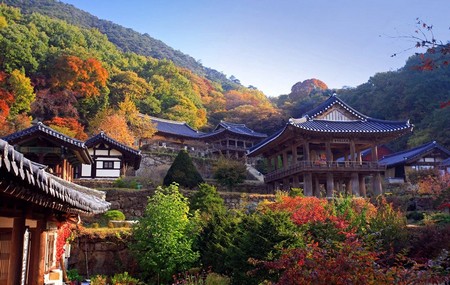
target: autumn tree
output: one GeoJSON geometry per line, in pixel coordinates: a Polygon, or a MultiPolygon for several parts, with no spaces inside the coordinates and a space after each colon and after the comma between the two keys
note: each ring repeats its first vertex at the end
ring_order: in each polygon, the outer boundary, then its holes
{"type": "Polygon", "coordinates": [[[51,120],[46,122],[47,125],[52,128],[70,137],[76,138],[76,139],[84,141],[88,138],[87,134],[84,131],[84,126],[83,126],[74,118],[67,118],[55,117],[51,120]]]}
{"type": "Polygon", "coordinates": [[[53,88],[67,89],[75,92],[77,98],[87,98],[101,95],[106,89],[106,84],[108,77],[108,72],[97,59],[91,58],[84,60],[76,56],[68,55],[64,55],[56,58],[53,69],[51,71],[51,79],[53,88]]]}
{"type": "Polygon", "coordinates": [[[117,113],[112,110],[105,110],[98,113],[95,118],[91,121],[90,128],[90,132],[95,133],[102,131],[112,138],[126,145],[131,146],[133,145],[135,139],[131,131],[128,126],[127,121],[124,116],[117,113]]]}

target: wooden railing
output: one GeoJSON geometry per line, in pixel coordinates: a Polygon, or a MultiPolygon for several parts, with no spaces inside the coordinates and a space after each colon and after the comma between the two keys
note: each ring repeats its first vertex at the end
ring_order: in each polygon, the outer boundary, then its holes
{"type": "Polygon", "coordinates": [[[296,163],[285,168],[278,169],[274,171],[268,173],[265,177],[265,181],[267,182],[283,178],[294,174],[308,171],[309,172],[335,172],[344,171],[367,172],[371,172],[384,171],[386,167],[377,163],[379,162],[365,161],[361,162],[357,161],[301,161],[296,163]]]}

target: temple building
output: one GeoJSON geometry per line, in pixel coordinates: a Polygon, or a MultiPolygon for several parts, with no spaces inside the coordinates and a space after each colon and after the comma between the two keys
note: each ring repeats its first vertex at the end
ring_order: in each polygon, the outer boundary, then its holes
{"type": "Polygon", "coordinates": [[[143,140],[144,147],[151,150],[164,149],[172,151],[176,151],[184,149],[197,156],[206,157],[216,157],[222,155],[226,157],[245,159],[246,151],[268,136],[265,134],[259,133],[249,128],[244,124],[231,123],[222,121],[216,126],[214,130],[208,133],[198,131],[193,129],[185,122],[181,122],[158,118],[150,117],[151,121],[155,124],[157,130],[154,136],[150,139],[143,140]]]}
{"type": "Polygon", "coordinates": [[[230,122],[221,121],[212,132],[201,136],[201,139],[208,144],[209,152],[214,156],[222,155],[229,158],[245,158],[247,149],[251,148],[267,136],[266,134],[256,132],[250,129],[244,124],[228,123],[230,122]]]}
{"type": "Polygon", "coordinates": [[[88,139],[85,144],[93,160],[93,164],[81,164],[81,171],[76,171],[80,174],[79,178],[100,179],[116,179],[126,174],[127,170],[131,167],[135,170],[139,169],[142,156],[140,151],[129,147],[115,140],[107,135],[103,132],[100,133],[88,139]]]}
{"type": "Polygon", "coordinates": [[[378,146],[390,141],[412,131],[413,125],[406,121],[389,121],[371,118],[355,110],[340,99],[335,94],[324,102],[298,119],[290,119],[284,128],[252,148],[247,155],[251,157],[262,155],[268,160],[269,170],[264,179],[269,191],[302,187],[306,196],[320,196],[332,197],[337,193],[347,192],[357,196],[366,196],[366,178],[371,177],[373,195],[378,195],[382,193],[382,174],[385,170],[385,166],[378,163],[378,146]],[[372,160],[366,162],[362,158],[362,152],[367,149],[371,149],[372,160]]]}
{"type": "Polygon", "coordinates": [[[1,138],[6,141],[27,158],[33,161],[47,166],[47,170],[51,173],[68,181],[73,181],[73,178],[78,177],[80,173],[77,173],[78,166],[82,164],[92,164],[93,161],[84,142],[78,140],[67,136],[39,122],[36,125],[1,138]]]}
{"type": "Polygon", "coordinates": [[[433,169],[440,169],[445,164],[445,160],[450,158],[450,151],[439,144],[435,141],[432,141],[411,149],[391,154],[384,157],[379,161],[380,164],[386,166],[385,179],[391,183],[402,183],[406,182],[408,173],[414,171],[433,169]]]}
{"type": "MultiPolygon", "coordinates": [[[[81,215],[103,213],[109,209],[110,204],[104,200],[105,196],[103,192],[77,185],[47,172],[44,165],[36,163],[28,159],[5,141],[0,139],[0,284],[10,285],[25,284],[46,284],[63,285],[63,260],[58,258],[58,227],[65,223],[78,223],[81,215]]],[[[58,153],[51,147],[47,145],[37,149],[36,159],[44,154],[45,147],[49,147],[50,157],[58,153]]],[[[61,153],[66,153],[63,148],[61,153]]]]}

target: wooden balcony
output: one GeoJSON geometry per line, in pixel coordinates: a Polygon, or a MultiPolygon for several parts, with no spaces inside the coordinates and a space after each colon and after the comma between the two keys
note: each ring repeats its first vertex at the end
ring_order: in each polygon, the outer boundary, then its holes
{"type": "Polygon", "coordinates": [[[286,168],[281,168],[266,174],[265,178],[265,182],[269,182],[285,178],[295,174],[301,174],[305,172],[309,172],[312,173],[316,172],[321,173],[333,172],[337,173],[342,172],[359,172],[357,173],[365,172],[370,173],[384,171],[386,167],[378,164],[378,162],[365,161],[361,162],[357,161],[300,161],[295,164],[291,165],[286,168]]]}

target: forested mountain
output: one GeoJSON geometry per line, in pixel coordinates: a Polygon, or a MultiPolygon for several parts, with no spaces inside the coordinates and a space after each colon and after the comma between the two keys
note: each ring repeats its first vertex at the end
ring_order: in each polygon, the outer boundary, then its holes
{"type": "Polygon", "coordinates": [[[20,129],[29,124],[30,119],[41,120],[62,131],[78,138],[84,138],[86,131],[93,133],[103,130],[117,133],[121,141],[131,142],[134,136],[144,137],[152,134],[152,128],[139,117],[139,113],[170,119],[185,121],[195,128],[211,126],[223,119],[233,122],[244,122],[250,127],[258,131],[264,131],[274,122],[280,121],[278,112],[262,92],[236,85],[234,89],[224,90],[221,83],[211,81],[194,73],[186,68],[178,67],[171,61],[158,59],[120,50],[96,29],[86,29],[71,25],[64,21],[48,17],[38,13],[22,14],[19,9],[0,3],[0,117],[1,133],[5,134],[20,129]]]}
{"type": "Polygon", "coordinates": [[[187,68],[197,74],[205,77],[213,81],[220,82],[225,90],[235,89],[241,86],[228,78],[222,73],[211,68],[205,67],[192,57],[172,48],[161,41],[153,38],[147,34],[141,34],[129,28],[124,27],[109,21],[100,19],[95,16],[77,8],[72,5],[53,0],[32,0],[28,1],[20,0],[3,0],[2,3],[12,6],[20,8],[23,14],[30,14],[34,12],[63,20],[70,24],[84,28],[93,28],[97,29],[103,34],[107,35],[108,39],[113,43],[121,50],[127,52],[133,52],[140,55],[149,56],[158,59],[167,59],[172,61],[178,66],[187,68]]]}
{"type": "MultiPolygon", "coordinates": [[[[317,79],[310,79],[294,84],[290,94],[268,99],[261,91],[243,87],[219,72],[204,67],[192,58],[150,37],[93,16],[70,5],[51,0],[4,0],[3,2],[22,8],[24,13],[5,5],[0,5],[0,124],[6,125],[0,131],[5,133],[22,128],[32,119],[43,120],[64,131],[80,137],[112,125],[124,125],[125,140],[130,140],[132,134],[152,133],[148,126],[139,126],[139,122],[134,115],[138,112],[170,119],[186,121],[195,128],[211,127],[222,119],[246,124],[257,131],[271,134],[284,124],[289,117],[299,117],[314,106],[323,101],[334,92],[356,109],[372,117],[390,120],[410,119],[415,126],[414,133],[397,141],[393,148],[398,149],[415,146],[424,142],[434,140],[450,149],[450,107],[439,106],[450,99],[450,66],[444,65],[427,71],[417,67],[423,64],[424,57],[412,56],[401,70],[375,74],[367,82],[357,87],[338,90],[329,90],[325,83],[317,79]]],[[[444,56],[449,59],[450,55],[434,55],[428,57],[444,56]]]]}

